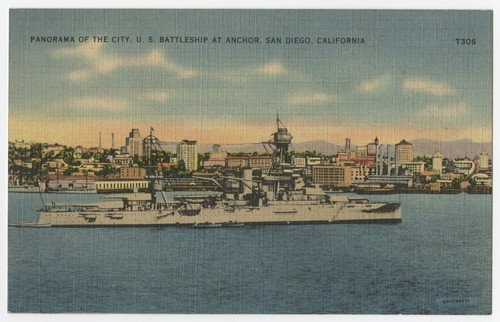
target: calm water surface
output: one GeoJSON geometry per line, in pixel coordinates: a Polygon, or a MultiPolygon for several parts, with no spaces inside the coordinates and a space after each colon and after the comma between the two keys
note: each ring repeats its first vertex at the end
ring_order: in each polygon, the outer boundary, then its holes
{"type": "MultiPolygon", "coordinates": [[[[395,225],[367,224],[269,226],[197,230],[189,228],[8,228],[8,309],[12,312],[218,313],[358,313],[483,314],[491,312],[491,245],[492,195],[390,195],[386,196],[369,196],[370,200],[395,201],[403,203],[403,222],[395,225]]],[[[9,193],[9,222],[35,222],[41,203],[39,194],[9,193]]],[[[44,194],[44,201],[94,201],[97,195],[44,194]]]]}

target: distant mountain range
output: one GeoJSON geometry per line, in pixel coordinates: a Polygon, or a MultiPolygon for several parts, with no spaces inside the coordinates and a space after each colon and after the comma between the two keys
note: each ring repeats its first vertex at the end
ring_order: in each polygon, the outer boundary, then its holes
{"type": "MultiPolygon", "coordinates": [[[[467,139],[451,141],[436,141],[428,139],[416,139],[411,141],[414,146],[416,155],[427,155],[431,156],[438,151],[445,157],[450,158],[460,158],[467,157],[472,158],[478,155],[485,150],[492,158],[492,142],[481,143],[477,143],[467,139]]],[[[293,143],[289,149],[301,152],[308,151],[315,151],[327,155],[333,155],[337,153],[338,149],[343,149],[345,145],[339,145],[321,140],[293,143]]],[[[261,143],[253,143],[255,144],[221,145],[223,150],[231,153],[242,152],[248,153],[253,152],[257,152],[262,153],[267,151],[261,143]]],[[[176,143],[164,142],[161,147],[166,151],[176,151],[176,143]]],[[[212,152],[212,144],[201,144],[198,147],[200,153],[212,152]]],[[[350,149],[355,149],[356,145],[352,145],[350,149]]]]}
{"type": "Polygon", "coordinates": [[[415,146],[415,155],[432,155],[436,152],[439,151],[443,156],[451,159],[467,157],[472,158],[479,155],[483,151],[487,152],[491,159],[493,147],[492,142],[478,143],[468,139],[464,139],[452,141],[435,141],[427,139],[417,139],[410,142],[415,146]]]}

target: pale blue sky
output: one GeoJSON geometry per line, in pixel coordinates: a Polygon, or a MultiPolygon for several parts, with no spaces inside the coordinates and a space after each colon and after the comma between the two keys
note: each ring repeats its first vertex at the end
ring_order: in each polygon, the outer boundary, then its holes
{"type": "Polygon", "coordinates": [[[207,143],[247,143],[267,140],[273,129],[277,111],[293,134],[296,142],[321,139],[339,144],[348,136],[356,144],[366,144],[377,134],[384,142],[393,143],[403,139],[430,138],[438,140],[470,139],[479,142],[491,141],[492,119],[492,53],[491,12],[472,11],[276,11],[220,10],[200,11],[131,10],[12,10],[10,17],[10,47],[9,138],[72,144],[97,145],[99,131],[103,132],[103,142],[109,145],[112,131],[118,146],[131,128],[139,128],[143,134],[152,126],[163,141],[178,141],[185,138],[207,143]],[[88,35],[129,36],[131,43],[78,43],[78,37],[88,35]],[[210,40],[204,44],[159,43],[160,36],[206,36],[210,40]],[[361,37],[365,45],[316,44],[319,37],[361,37]],[[30,43],[30,36],[75,36],[75,43],[30,43]],[[224,38],[237,36],[260,37],[260,44],[227,44],[224,38]],[[286,37],[310,37],[311,44],[285,44],[286,37]],[[456,45],[456,38],[476,39],[476,45],[456,45]],[[265,44],[266,37],[281,37],[283,44],[265,44]],[[222,36],[223,43],[213,45],[212,38],[222,36]],[[136,43],[136,36],[142,36],[143,43],[136,43]],[[155,43],[146,42],[150,35],[155,43]]]}

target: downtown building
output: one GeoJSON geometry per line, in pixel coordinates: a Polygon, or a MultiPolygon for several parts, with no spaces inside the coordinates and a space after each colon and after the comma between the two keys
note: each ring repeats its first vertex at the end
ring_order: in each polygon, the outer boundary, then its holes
{"type": "Polygon", "coordinates": [[[471,160],[470,160],[466,158],[464,159],[459,159],[453,160],[454,173],[464,174],[465,175],[471,175],[474,173],[475,169],[475,163],[471,160]]]}
{"type": "Polygon", "coordinates": [[[272,156],[263,155],[259,156],[226,156],[226,168],[247,168],[267,170],[271,169],[272,163],[272,156]]]}
{"type": "Polygon", "coordinates": [[[483,170],[489,170],[490,167],[489,162],[490,161],[489,156],[487,152],[484,151],[480,153],[479,158],[479,162],[478,167],[480,171],[483,170]]]}
{"type": "Polygon", "coordinates": [[[178,144],[176,149],[177,155],[177,161],[184,161],[185,166],[187,171],[196,171],[198,168],[198,159],[197,142],[190,140],[183,140],[178,144]]]}
{"type": "Polygon", "coordinates": [[[351,175],[352,169],[350,166],[338,165],[316,165],[312,167],[312,177],[313,183],[317,184],[321,186],[333,187],[346,188],[351,185],[351,175]]]}
{"type": "Polygon", "coordinates": [[[226,161],[226,159],[228,155],[228,153],[222,150],[222,148],[219,144],[215,144],[212,146],[212,150],[210,153],[210,159],[203,162],[203,167],[206,168],[212,168],[216,167],[220,168],[225,167],[226,161]]]}
{"type": "Polygon", "coordinates": [[[142,156],[143,154],[143,139],[140,135],[140,133],[138,129],[132,129],[125,141],[126,153],[127,153],[132,156],[142,156]]]}
{"type": "Polygon", "coordinates": [[[406,162],[401,162],[400,161],[399,166],[404,169],[407,175],[419,174],[423,174],[425,171],[425,162],[421,161],[414,161],[408,162],[410,161],[404,161],[406,162]]]}
{"type": "Polygon", "coordinates": [[[441,153],[440,152],[436,152],[432,157],[432,169],[434,172],[435,170],[437,174],[441,175],[443,172],[443,157],[441,153]]]}
{"type": "Polygon", "coordinates": [[[408,162],[412,162],[414,158],[414,148],[412,143],[410,143],[403,139],[402,141],[395,145],[395,155],[396,161],[398,164],[408,162]]]}

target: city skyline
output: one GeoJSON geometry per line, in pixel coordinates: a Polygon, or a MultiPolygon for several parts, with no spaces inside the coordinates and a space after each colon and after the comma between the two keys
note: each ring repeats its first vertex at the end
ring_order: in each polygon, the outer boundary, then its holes
{"type": "MultiPolygon", "coordinates": [[[[491,157],[493,154],[492,146],[485,146],[481,144],[463,140],[444,142],[420,140],[409,142],[414,148],[415,156],[432,156],[437,153],[441,153],[445,159],[462,159],[479,158],[481,154],[485,153],[491,157]]],[[[303,153],[308,151],[321,154],[325,156],[329,155],[334,156],[343,152],[367,153],[374,144],[373,142],[368,142],[364,144],[349,143],[350,149],[346,149],[346,143],[342,144],[329,143],[321,140],[295,143],[291,142],[291,151],[294,153],[303,153]]],[[[213,153],[214,146],[226,153],[271,153],[264,147],[269,141],[246,144],[230,144],[206,143],[197,145],[199,148],[199,153],[213,153]]],[[[129,149],[127,142],[130,138],[124,138],[125,145],[115,143],[114,147],[97,145],[87,146],[79,144],[74,145],[64,144],[57,142],[46,142],[19,140],[9,141],[9,145],[20,147],[36,144],[40,144],[44,146],[64,146],[75,149],[83,149],[84,151],[111,150],[117,151],[120,154],[128,155],[130,152],[122,152],[129,149]]],[[[190,140],[186,139],[176,142],[170,142],[162,141],[161,138],[157,138],[162,150],[166,152],[175,152],[178,145],[190,140]]],[[[382,142],[378,143],[387,151],[387,147],[393,156],[395,152],[395,147],[399,143],[391,142],[382,142]]],[[[137,139],[142,140],[147,140],[147,138],[141,134],[137,139]]],[[[135,144],[132,149],[139,148],[135,144]]],[[[407,141],[404,138],[400,141],[407,141]]]]}
{"type": "MultiPolygon", "coordinates": [[[[409,12],[373,11],[282,11],[214,10],[198,15],[188,11],[66,10],[15,10],[11,14],[10,57],[9,140],[37,140],[73,145],[97,146],[100,133],[113,132],[116,138],[124,138],[131,128],[147,129],[153,127],[157,136],[170,143],[192,138],[202,144],[245,144],[266,141],[274,129],[277,112],[294,137],[294,142],[321,140],[338,144],[348,137],[358,144],[368,143],[377,135],[382,141],[396,143],[401,140],[430,139],[441,141],[465,139],[487,144],[492,141],[492,77],[491,16],[486,12],[413,11],[409,12]],[[50,35],[74,37],[74,43],[38,42],[39,30],[50,30],[50,35]],[[224,42],[233,36],[259,38],[259,43],[236,44],[224,42]],[[180,43],[178,39],[163,40],[172,37],[207,37],[209,41],[198,43],[180,43]],[[477,45],[460,45],[455,42],[458,33],[476,40],[477,45]],[[297,36],[310,39],[310,44],[286,44],[287,40],[297,36]],[[341,38],[363,39],[364,44],[341,44],[341,38]],[[108,42],[95,42],[91,35],[108,35],[108,42]],[[129,42],[112,42],[112,36],[130,37],[129,42]],[[79,44],[80,35],[89,35],[89,42],[79,44]],[[222,37],[222,43],[211,43],[213,37],[222,37]],[[282,44],[265,43],[271,41],[281,38],[282,44]],[[325,45],[323,38],[338,42],[325,45]],[[142,37],[141,44],[132,39],[138,36],[142,37]]],[[[111,146],[111,135],[103,135],[103,146],[111,146]]]]}

